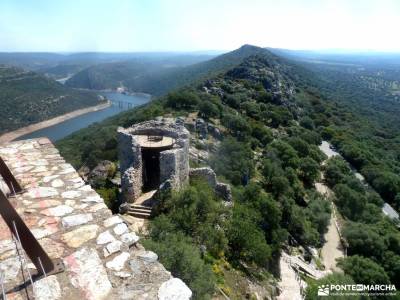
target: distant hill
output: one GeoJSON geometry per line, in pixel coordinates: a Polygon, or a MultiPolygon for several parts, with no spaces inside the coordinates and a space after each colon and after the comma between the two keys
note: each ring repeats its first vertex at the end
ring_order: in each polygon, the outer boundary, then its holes
{"type": "Polygon", "coordinates": [[[99,104],[98,96],[95,93],[75,90],[64,86],[57,82],[31,71],[27,71],[19,68],[0,65],[0,101],[1,105],[0,114],[0,134],[9,131],[54,117],[78,109],[99,104]]]}
{"type": "Polygon", "coordinates": [[[205,52],[189,52],[185,53],[169,52],[137,52],[115,53],[93,52],[63,53],[37,53],[23,52],[19,53],[7,52],[0,52],[0,64],[18,67],[28,70],[34,71],[55,79],[68,77],[94,65],[99,65],[111,63],[127,62],[132,63],[139,62],[159,65],[166,68],[171,67],[183,66],[196,63],[210,59],[216,56],[220,52],[214,51],[207,51],[205,52]]]}
{"type": "MultiPolygon", "coordinates": [[[[176,88],[181,87],[212,75],[223,72],[241,63],[246,58],[253,55],[270,53],[265,49],[249,45],[245,45],[234,51],[221,55],[209,60],[192,64],[186,64],[182,63],[176,66],[170,66],[164,61],[158,61],[134,60],[123,62],[96,65],[88,68],[78,73],[67,81],[67,85],[73,87],[96,89],[114,89],[122,85],[131,91],[149,93],[155,95],[161,95],[176,88]]],[[[183,57],[176,57],[175,61],[181,60],[182,62],[183,57]]]]}

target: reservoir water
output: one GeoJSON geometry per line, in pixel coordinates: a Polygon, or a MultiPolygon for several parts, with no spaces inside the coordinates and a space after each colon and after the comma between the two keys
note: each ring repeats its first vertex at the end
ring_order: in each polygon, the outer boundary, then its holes
{"type": "Polygon", "coordinates": [[[139,94],[127,95],[114,92],[98,92],[98,94],[103,95],[112,102],[111,106],[105,109],[98,111],[85,114],[65,121],[56,125],[41,129],[26,135],[19,137],[18,140],[28,139],[42,137],[47,137],[53,142],[63,138],[72,133],[78,130],[86,127],[96,122],[99,122],[105,119],[121,112],[146,103],[149,102],[151,97],[149,95],[139,94]]]}

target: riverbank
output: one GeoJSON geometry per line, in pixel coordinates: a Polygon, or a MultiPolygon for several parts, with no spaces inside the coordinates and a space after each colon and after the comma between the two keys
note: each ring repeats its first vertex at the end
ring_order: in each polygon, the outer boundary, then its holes
{"type": "Polygon", "coordinates": [[[0,136],[0,145],[6,143],[10,142],[20,137],[36,131],[42,129],[59,124],[67,120],[72,119],[85,114],[102,110],[107,108],[111,106],[111,101],[106,101],[108,102],[97,105],[73,111],[57,117],[44,121],[27,126],[4,134],[0,136]]]}

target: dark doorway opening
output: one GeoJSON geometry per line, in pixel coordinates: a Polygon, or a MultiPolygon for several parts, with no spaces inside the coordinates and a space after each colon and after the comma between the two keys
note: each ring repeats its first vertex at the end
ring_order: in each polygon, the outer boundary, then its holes
{"type": "Polygon", "coordinates": [[[154,148],[142,148],[142,160],[143,164],[142,168],[143,184],[142,192],[147,192],[158,188],[160,184],[160,149],[154,148]]]}

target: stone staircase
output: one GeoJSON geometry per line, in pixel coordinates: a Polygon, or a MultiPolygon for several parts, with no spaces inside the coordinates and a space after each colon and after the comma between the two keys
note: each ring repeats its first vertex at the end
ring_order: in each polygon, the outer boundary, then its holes
{"type": "Polygon", "coordinates": [[[157,190],[153,190],[146,193],[144,193],[132,204],[130,206],[127,212],[127,214],[138,218],[146,219],[150,218],[152,210],[152,199],[155,194],[156,194],[157,190]]]}
{"type": "Polygon", "coordinates": [[[150,207],[139,204],[132,204],[128,210],[127,213],[129,215],[139,218],[147,219],[150,218],[152,210],[152,208],[150,207]]]}

